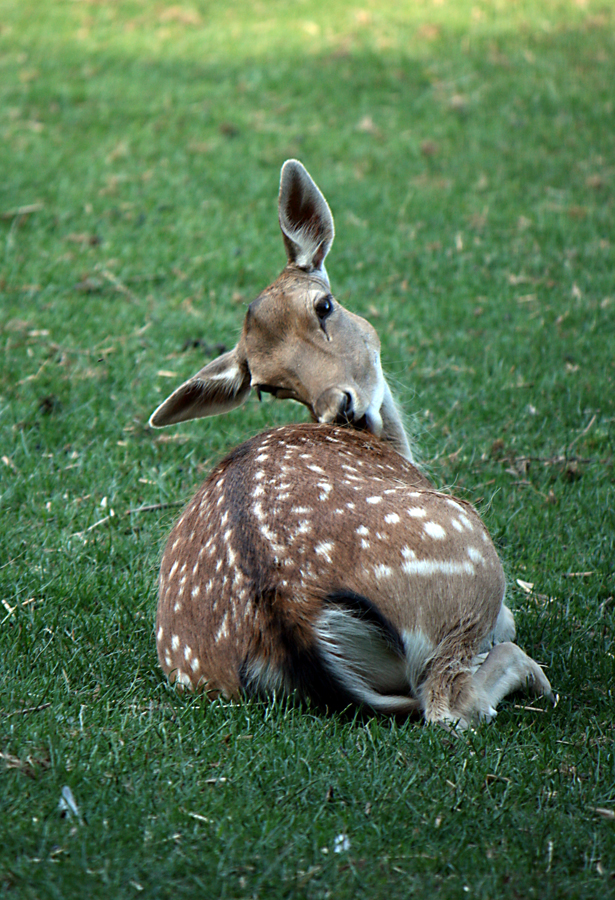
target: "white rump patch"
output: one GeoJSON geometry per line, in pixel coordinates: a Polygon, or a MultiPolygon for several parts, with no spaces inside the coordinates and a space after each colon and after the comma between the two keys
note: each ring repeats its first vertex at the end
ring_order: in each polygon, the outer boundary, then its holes
{"type": "Polygon", "coordinates": [[[406,672],[413,695],[417,695],[425,669],[433,655],[434,649],[433,642],[418,628],[412,631],[403,630],[402,635],[406,656],[406,672]]]}
{"type": "Polygon", "coordinates": [[[409,686],[405,673],[405,659],[397,654],[379,627],[356,616],[349,609],[337,608],[326,608],[318,618],[315,625],[315,634],[326,666],[349,693],[357,700],[385,713],[408,713],[418,708],[418,703],[409,694],[409,686]]]}

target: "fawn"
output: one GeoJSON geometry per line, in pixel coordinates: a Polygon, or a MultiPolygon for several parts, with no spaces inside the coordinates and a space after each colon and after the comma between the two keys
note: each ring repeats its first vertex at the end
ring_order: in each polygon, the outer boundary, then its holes
{"type": "Polygon", "coordinates": [[[156,630],[159,661],[172,682],[216,696],[296,694],[330,710],[354,705],[385,714],[422,713],[426,720],[466,726],[494,716],[500,699],[519,688],[552,698],[550,684],[539,666],[516,645],[514,618],[505,604],[505,575],[489,534],[471,505],[437,490],[414,463],[410,444],[381,366],[379,337],[367,321],[343,308],[332,295],[324,262],[334,237],[334,222],[327,202],[301,163],[289,159],[282,168],[279,198],[279,219],[288,261],[280,276],[249,305],[238,343],[175,390],[150,417],[154,428],[227,411],[244,403],[251,389],[298,401],[308,408],[314,422],[274,428],[243,443],[218,464],[184,511],[169,537],[161,564],[156,630]]]}

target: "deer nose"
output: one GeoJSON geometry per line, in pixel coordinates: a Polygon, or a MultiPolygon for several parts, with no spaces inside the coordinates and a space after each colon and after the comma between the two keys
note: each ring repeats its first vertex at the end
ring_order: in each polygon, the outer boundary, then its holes
{"type": "Polygon", "coordinates": [[[355,410],[355,405],[353,396],[349,391],[338,388],[327,388],[318,398],[314,406],[314,412],[318,421],[324,423],[330,423],[347,424],[354,422],[355,410]]]}

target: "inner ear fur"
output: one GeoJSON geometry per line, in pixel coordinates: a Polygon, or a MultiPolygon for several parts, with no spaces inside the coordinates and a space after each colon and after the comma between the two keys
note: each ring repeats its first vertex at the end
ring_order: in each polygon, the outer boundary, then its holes
{"type": "Polygon", "coordinates": [[[309,271],[320,270],[333,241],[335,232],[332,214],[323,195],[305,168],[299,161],[290,159],[284,163],[281,172],[279,199],[279,219],[289,263],[309,271]]]}
{"type": "Polygon", "coordinates": [[[250,372],[244,355],[236,347],[209,363],[192,377],[175,390],[153,413],[149,421],[149,425],[156,428],[204,417],[212,416],[227,412],[243,403],[249,394],[251,379],[250,372]]]}

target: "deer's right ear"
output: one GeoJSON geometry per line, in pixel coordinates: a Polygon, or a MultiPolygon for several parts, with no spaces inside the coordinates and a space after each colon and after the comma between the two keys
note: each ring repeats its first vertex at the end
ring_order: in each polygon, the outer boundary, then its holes
{"type": "Polygon", "coordinates": [[[160,427],[194,419],[224,413],[242,404],[250,391],[251,376],[245,357],[236,347],[232,350],[227,352],[211,362],[179,387],[157,408],[150,418],[149,425],[153,427],[160,427]]]}
{"type": "Polygon", "coordinates": [[[299,161],[291,159],[286,161],[282,166],[279,197],[279,220],[289,262],[309,272],[322,270],[325,258],[332,244],[335,232],[332,214],[323,195],[305,168],[299,161]]]}

